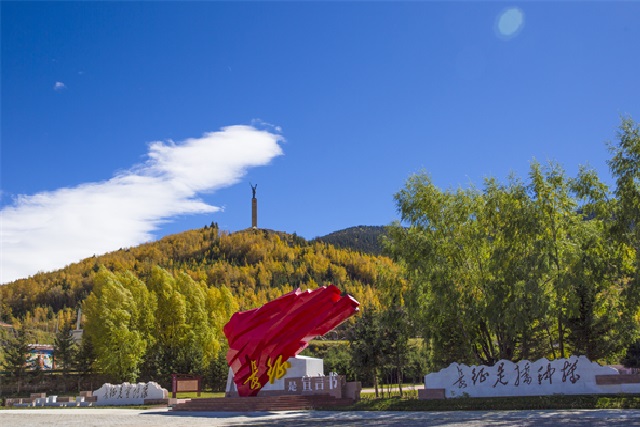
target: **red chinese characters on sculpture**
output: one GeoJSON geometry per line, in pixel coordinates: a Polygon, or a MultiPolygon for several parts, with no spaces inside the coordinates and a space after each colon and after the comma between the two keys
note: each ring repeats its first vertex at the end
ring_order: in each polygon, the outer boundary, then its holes
{"type": "Polygon", "coordinates": [[[359,303],[349,295],[343,297],[337,287],[331,285],[313,290],[302,291],[298,290],[287,294],[256,309],[235,313],[224,327],[224,332],[229,343],[229,349],[226,359],[234,374],[234,380],[240,396],[255,396],[268,381],[272,382],[276,379],[282,378],[289,366],[287,360],[306,348],[310,340],[329,332],[357,311],[359,303]]]}

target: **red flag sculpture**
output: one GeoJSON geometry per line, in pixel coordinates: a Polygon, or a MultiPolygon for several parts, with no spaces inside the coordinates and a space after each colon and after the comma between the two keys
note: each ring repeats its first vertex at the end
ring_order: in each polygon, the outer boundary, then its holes
{"type": "Polygon", "coordinates": [[[226,359],[234,374],[234,380],[240,396],[255,396],[268,381],[272,382],[283,377],[288,367],[288,359],[296,355],[306,347],[311,339],[329,332],[357,311],[359,303],[349,295],[343,297],[337,287],[331,285],[313,290],[302,291],[298,290],[284,295],[256,309],[235,313],[224,327],[224,332],[229,343],[229,349],[226,359]]]}

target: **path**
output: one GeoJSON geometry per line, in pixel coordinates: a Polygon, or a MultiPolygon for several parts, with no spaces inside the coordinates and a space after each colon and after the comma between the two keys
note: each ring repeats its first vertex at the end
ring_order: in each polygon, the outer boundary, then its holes
{"type": "Polygon", "coordinates": [[[4,427],[31,427],[35,425],[55,427],[106,427],[125,426],[148,427],[152,426],[191,427],[268,426],[301,427],[330,426],[338,425],[342,427],[357,426],[395,426],[474,427],[488,426],[503,427],[509,426],[524,427],[554,427],[560,425],[564,427],[594,427],[640,426],[640,410],[586,410],[564,411],[490,411],[474,412],[470,411],[452,412],[352,412],[296,411],[263,413],[217,413],[171,412],[165,409],[139,410],[128,409],[78,408],[66,409],[0,410],[0,424],[4,427]]]}

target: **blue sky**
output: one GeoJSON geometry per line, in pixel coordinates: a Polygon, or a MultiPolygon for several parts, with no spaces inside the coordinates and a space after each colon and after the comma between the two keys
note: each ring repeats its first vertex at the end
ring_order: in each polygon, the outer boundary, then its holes
{"type": "Polygon", "coordinates": [[[223,230],[235,231],[251,226],[251,183],[258,184],[259,226],[312,238],[355,225],[387,225],[398,217],[392,198],[413,172],[427,171],[442,188],[477,185],[490,175],[502,180],[512,171],[524,179],[532,159],[557,161],[573,176],[580,164],[590,164],[609,183],[607,140],[614,140],[621,114],[640,119],[640,2],[52,2],[1,2],[1,239],[0,283],[55,269],[87,257],[217,222],[223,230]]]}

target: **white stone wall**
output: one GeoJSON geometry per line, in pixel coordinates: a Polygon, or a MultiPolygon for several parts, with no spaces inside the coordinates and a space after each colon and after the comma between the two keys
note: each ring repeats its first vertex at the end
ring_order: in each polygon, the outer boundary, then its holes
{"type": "Polygon", "coordinates": [[[568,359],[551,360],[541,359],[534,362],[524,360],[517,363],[505,360],[501,360],[493,366],[469,366],[453,363],[448,367],[436,373],[425,375],[425,389],[444,389],[446,398],[467,396],[472,397],[527,396],[535,396],[559,394],[593,394],[626,392],[631,393],[640,393],[640,384],[600,385],[596,384],[596,375],[614,375],[619,373],[616,369],[601,366],[583,356],[572,356],[568,359]]]}
{"type": "Polygon", "coordinates": [[[162,388],[158,383],[153,382],[132,384],[126,382],[121,384],[112,384],[106,383],[99,389],[94,391],[93,396],[97,397],[96,405],[139,405],[144,404],[144,399],[168,399],[168,394],[167,390],[162,388]]]}

